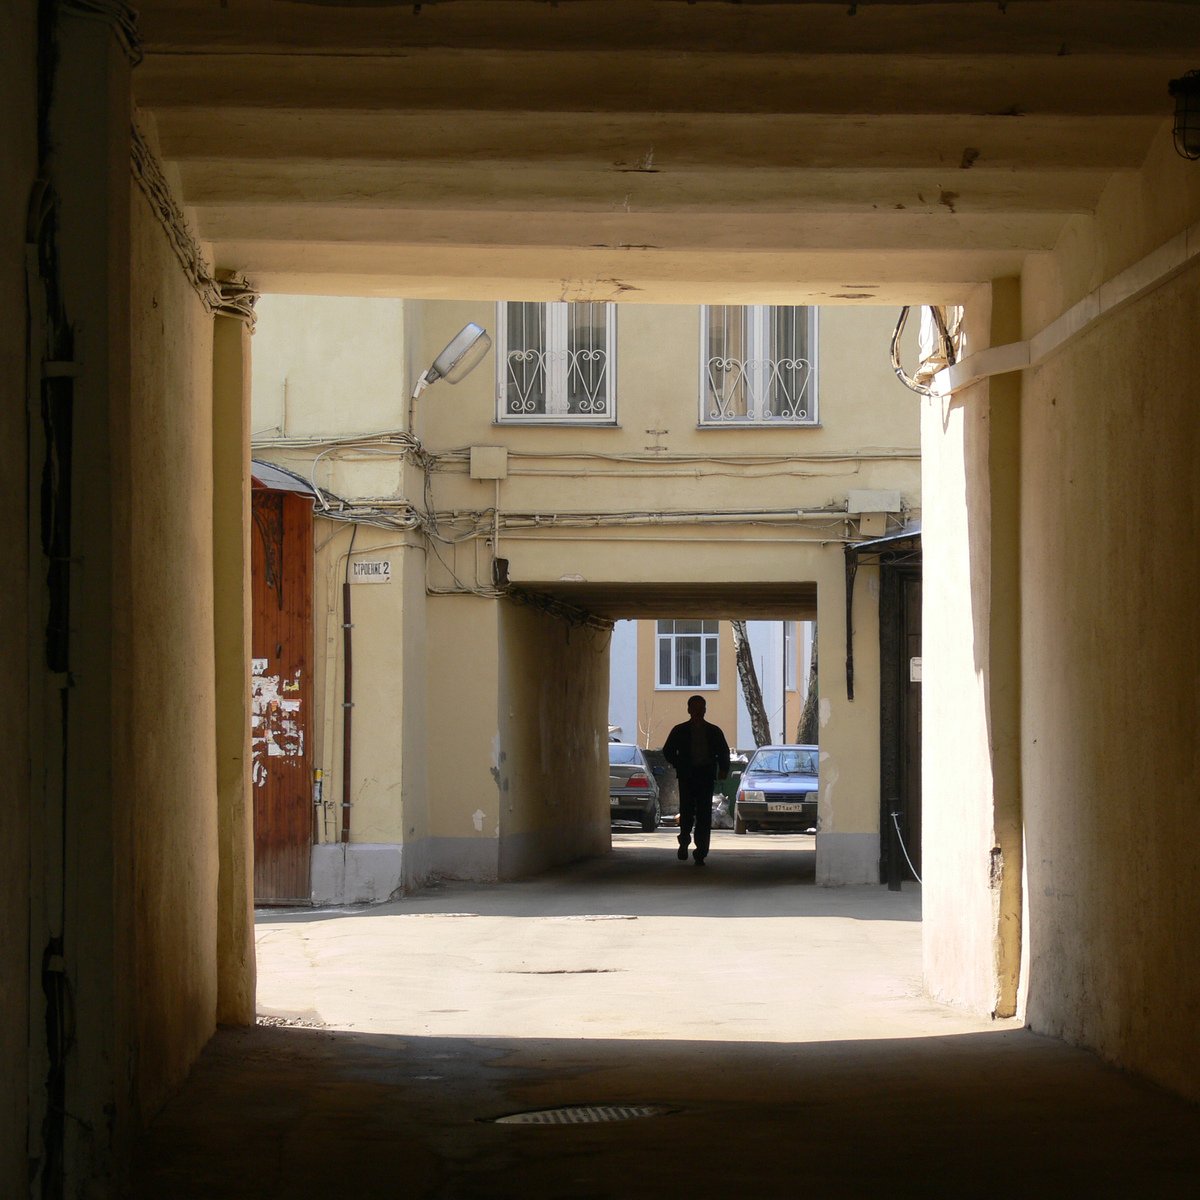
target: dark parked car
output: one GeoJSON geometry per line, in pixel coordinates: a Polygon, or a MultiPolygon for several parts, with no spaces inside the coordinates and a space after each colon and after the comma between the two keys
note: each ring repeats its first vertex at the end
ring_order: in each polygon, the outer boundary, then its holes
{"type": "Polygon", "coordinates": [[[658,787],[651,768],[643,752],[637,745],[610,741],[608,745],[610,774],[610,820],[639,821],[644,831],[651,832],[658,828],[661,818],[661,807],[658,787]]]}
{"type": "Polygon", "coordinates": [[[736,799],[734,830],[738,834],[764,828],[806,831],[815,828],[817,821],[818,747],[814,745],[762,746],[755,751],[742,776],[736,799]]]}
{"type": "Polygon", "coordinates": [[[644,749],[643,754],[650,766],[654,779],[658,786],[661,813],[666,817],[679,813],[678,783],[675,769],[667,761],[661,749],[644,749]]]}

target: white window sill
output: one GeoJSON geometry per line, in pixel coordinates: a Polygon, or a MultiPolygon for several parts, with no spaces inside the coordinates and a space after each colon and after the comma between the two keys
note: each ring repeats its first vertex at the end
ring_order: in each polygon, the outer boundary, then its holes
{"type": "Polygon", "coordinates": [[[739,429],[762,430],[778,429],[785,428],[790,430],[801,429],[818,429],[822,427],[820,421],[791,421],[779,419],[774,419],[770,421],[753,421],[697,422],[696,429],[702,431],[739,429]]]}
{"type": "Polygon", "coordinates": [[[493,419],[492,427],[549,426],[564,428],[577,427],[596,429],[603,428],[615,429],[620,427],[615,419],[602,419],[559,417],[550,416],[548,417],[512,417],[493,419]]]}

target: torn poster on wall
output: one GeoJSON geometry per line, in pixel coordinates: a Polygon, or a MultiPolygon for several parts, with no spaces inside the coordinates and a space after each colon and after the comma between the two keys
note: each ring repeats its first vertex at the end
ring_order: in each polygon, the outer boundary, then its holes
{"type": "Polygon", "coordinates": [[[304,753],[300,690],[301,671],[298,667],[292,677],[283,680],[281,676],[255,672],[253,679],[251,724],[252,780],[256,787],[264,787],[267,780],[267,760],[271,758],[302,758],[304,753]]]}

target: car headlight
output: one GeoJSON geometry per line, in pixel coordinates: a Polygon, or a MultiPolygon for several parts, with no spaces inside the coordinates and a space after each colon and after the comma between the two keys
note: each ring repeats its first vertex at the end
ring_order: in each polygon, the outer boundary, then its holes
{"type": "Polygon", "coordinates": [[[739,795],[739,799],[753,803],[760,803],[764,801],[764,793],[760,790],[751,790],[742,791],[739,795]]]}

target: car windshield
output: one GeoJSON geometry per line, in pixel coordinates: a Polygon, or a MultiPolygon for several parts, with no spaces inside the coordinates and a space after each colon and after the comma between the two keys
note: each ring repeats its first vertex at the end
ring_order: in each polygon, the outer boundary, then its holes
{"type": "Polygon", "coordinates": [[[609,764],[631,764],[640,762],[637,747],[629,744],[609,743],[609,764]]]}
{"type": "Polygon", "coordinates": [[[762,750],[757,753],[749,765],[748,771],[782,774],[797,774],[814,775],[818,773],[816,750],[797,748],[798,749],[762,750]]]}

